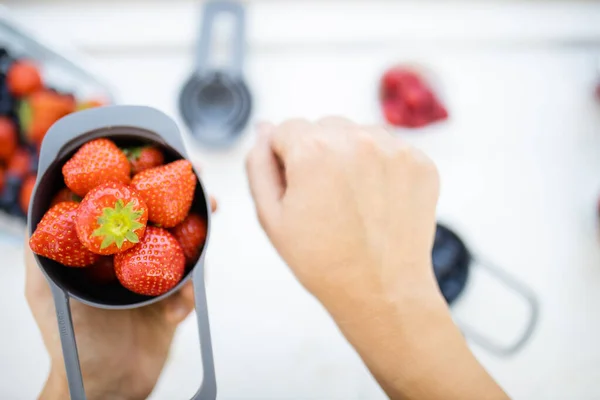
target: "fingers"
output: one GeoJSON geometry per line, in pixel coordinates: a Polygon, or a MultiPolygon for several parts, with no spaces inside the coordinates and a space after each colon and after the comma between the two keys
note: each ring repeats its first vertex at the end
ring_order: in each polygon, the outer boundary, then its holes
{"type": "Polygon", "coordinates": [[[257,129],[257,140],[255,145],[248,156],[246,166],[250,189],[256,208],[259,219],[264,228],[275,218],[279,208],[279,202],[284,193],[285,189],[284,179],[279,162],[273,152],[271,145],[271,141],[274,128],[272,124],[261,124],[257,129]]]}
{"type": "Polygon", "coordinates": [[[212,196],[210,196],[210,202],[211,210],[214,214],[218,209],[218,203],[216,199],[212,196]]]}
{"type": "Polygon", "coordinates": [[[165,299],[165,317],[168,323],[173,325],[177,325],[187,318],[194,308],[194,295],[192,282],[190,281],[183,286],[177,293],[165,299]]]}
{"type": "Polygon", "coordinates": [[[320,119],[317,124],[323,127],[337,128],[344,127],[352,127],[357,125],[350,120],[344,117],[334,116],[329,116],[320,119]]]}
{"type": "Polygon", "coordinates": [[[291,155],[297,147],[298,141],[302,139],[302,135],[305,135],[314,130],[314,125],[304,119],[291,119],[283,123],[273,130],[271,141],[271,146],[272,150],[285,166],[291,155]]]}

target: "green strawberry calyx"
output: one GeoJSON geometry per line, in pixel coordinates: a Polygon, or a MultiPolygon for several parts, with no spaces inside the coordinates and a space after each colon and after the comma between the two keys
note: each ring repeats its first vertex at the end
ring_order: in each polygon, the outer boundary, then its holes
{"type": "Polygon", "coordinates": [[[149,146],[143,146],[139,147],[126,148],[123,151],[129,160],[131,162],[136,161],[141,157],[143,150],[147,148],[149,146]]]}
{"type": "Polygon", "coordinates": [[[24,132],[28,132],[29,128],[30,128],[33,117],[33,111],[30,104],[28,100],[22,100],[19,104],[17,112],[18,117],[21,127],[24,132]]]}
{"type": "Polygon", "coordinates": [[[103,214],[96,220],[99,226],[92,234],[92,236],[99,236],[103,238],[100,249],[105,249],[114,243],[120,250],[126,240],[132,243],[139,243],[139,238],[135,231],[145,226],[138,221],[144,212],[139,210],[134,210],[134,202],[129,202],[126,206],[120,198],[116,202],[114,208],[107,207],[103,209],[103,214]]]}

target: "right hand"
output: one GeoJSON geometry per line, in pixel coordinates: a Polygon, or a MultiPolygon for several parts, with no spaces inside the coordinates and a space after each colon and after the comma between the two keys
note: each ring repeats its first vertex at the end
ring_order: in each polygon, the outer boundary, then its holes
{"type": "Polygon", "coordinates": [[[382,387],[392,399],[507,399],[505,394],[478,363],[452,320],[433,273],[431,254],[435,232],[435,212],[439,189],[437,169],[425,155],[380,128],[360,126],[342,118],[326,118],[314,124],[304,120],[288,121],[278,126],[264,125],[259,129],[259,138],[247,162],[250,184],[260,222],[277,250],[306,288],[316,296],[331,314],[346,337],[358,352],[382,387]]]}
{"type": "Polygon", "coordinates": [[[326,307],[336,309],[336,300],[347,304],[360,303],[369,298],[383,296],[413,298],[424,294],[436,296],[438,292],[431,266],[431,252],[435,229],[435,213],[439,189],[439,180],[436,167],[424,154],[388,133],[384,128],[361,126],[342,118],[329,117],[314,123],[303,120],[290,120],[278,126],[261,124],[256,145],[248,158],[247,166],[251,188],[260,222],[279,253],[306,288],[319,298],[326,307]]]}

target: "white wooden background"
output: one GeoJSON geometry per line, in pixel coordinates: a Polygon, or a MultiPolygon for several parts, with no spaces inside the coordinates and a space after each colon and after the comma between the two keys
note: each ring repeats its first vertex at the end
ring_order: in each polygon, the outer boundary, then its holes
{"type": "MultiPolygon", "coordinates": [[[[594,209],[600,190],[600,103],[592,97],[600,56],[600,4],[593,2],[516,2],[492,1],[462,2],[324,1],[249,1],[249,45],[246,72],[256,102],[252,120],[303,116],[311,118],[335,112],[363,122],[379,122],[375,86],[382,69],[397,61],[419,62],[434,71],[453,118],[447,123],[415,133],[397,133],[429,153],[439,165],[443,185],[438,215],[462,234],[474,252],[494,261],[537,291],[542,303],[541,322],[530,344],[514,358],[500,359],[473,345],[478,358],[512,396],[522,399],[600,399],[600,312],[600,250],[594,209]]],[[[208,289],[220,399],[381,399],[383,394],[317,302],[305,293],[273,251],[256,223],[244,174],[243,161],[254,135],[250,128],[239,145],[226,152],[210,153],[189,142],[192,152],[203,162],[207,186],[221,201],[209,252],[208,289]]],[[[192,46],[199,16],[199,3],[188,1],[14,1],[6,2],[17,18],[35,32],[58,45],[69,43],[86,55],[94,69],[113,85],[122,103],[154,105],[178,119],[175,96],[191,67],[192,46]]],[[[22,248],[0,244],[2,271],[0,282],[0,398],[17,400],[34,398],[44,380],[49,362],[23,297],[22,248]]],[[[464,300],[454,309],[455,314],[503,340],[515,335],[523,321],[522,304],[477,273],[464,300]]],[[[200,365],[194,321],[190,318],[181,327],[169,362],[152,399],[188,399],[199,384],[200,365]]]]}

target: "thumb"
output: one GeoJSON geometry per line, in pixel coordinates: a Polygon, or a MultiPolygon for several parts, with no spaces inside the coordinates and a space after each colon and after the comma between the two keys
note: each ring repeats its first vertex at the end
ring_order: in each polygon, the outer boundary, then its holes
{"type": "Polygon", "coordinates": [[[280,200],[284,193],[285,189],[284,177],[278,160],[271,147],[271,137],[275,127],[269,123],[262,123],[257,126],[257,139],[255,145],[248,155],[246,165],[247,172],[250,189],[255,205],[259,221],[266,231],[278,217],[280,210],[280,200]]]}
{"type": "Polygon", "coordinates": [[[175,326],[182,322],[194,309],[194,295],[192,282],[189,282],[181,288],[179,292],[165,299],[165,310],[167,321],[175,326]]]}

